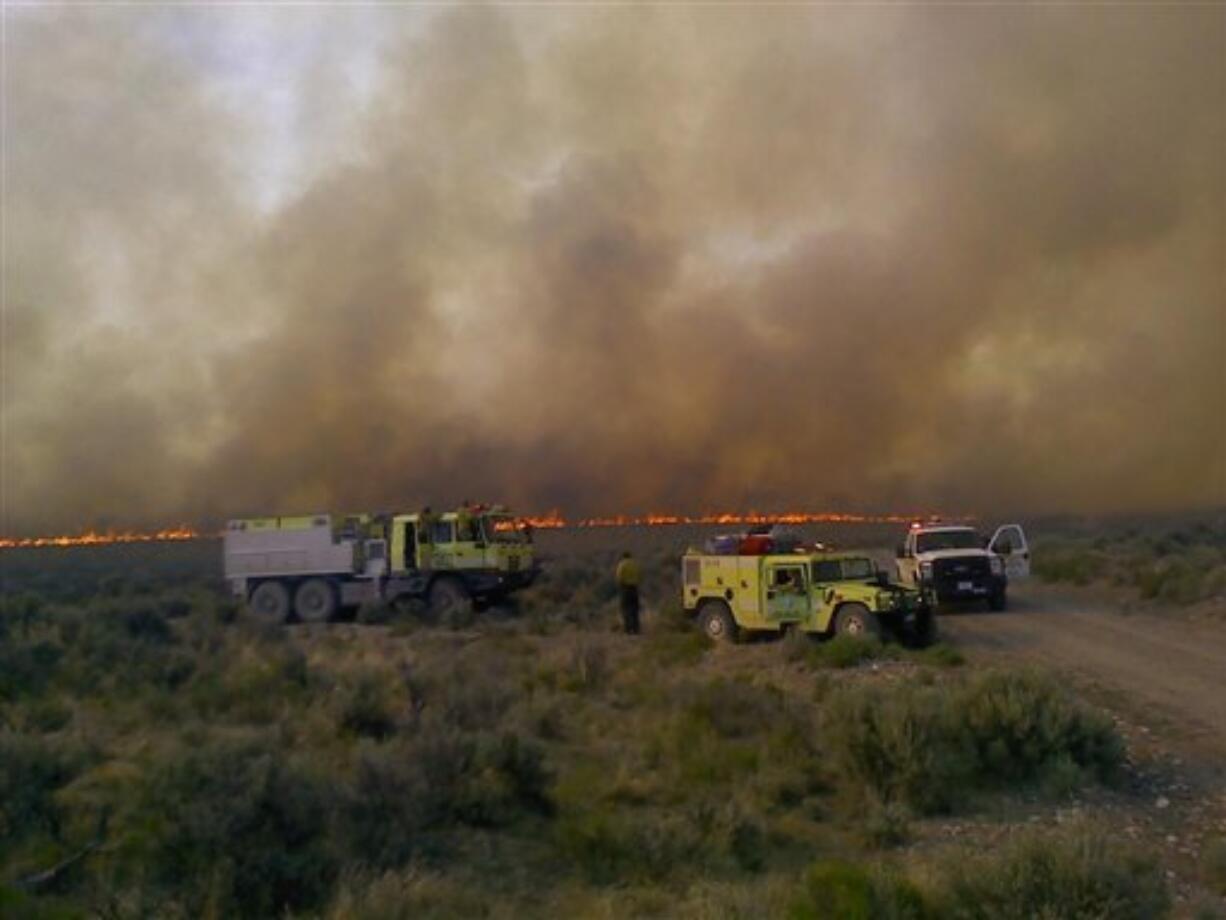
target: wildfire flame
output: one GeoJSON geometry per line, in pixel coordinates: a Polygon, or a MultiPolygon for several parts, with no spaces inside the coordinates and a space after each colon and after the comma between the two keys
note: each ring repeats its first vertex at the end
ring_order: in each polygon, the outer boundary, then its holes
{"type": "Polygon", "coordinates": [[[0,537],[0,549],[88,546],[133,543],[184,541],[199,539],[202,535],[184,524],[177,527],[159,530],[154,532],[110,531],[100,533],[91,530],[80,534],[23,538],[8,538],[0,537]]]}
{"type": "MultiPolygon", "coordinates": [[[[845,523],[910,525],[917,521],[935,521],[940,519],[931,515],[877,514],[856,514],[836,512],[818,512],[740,513],[728,512],[710,513],[693,516],[664,513],[651,513],[635,516],[624,515],[568,519],[555,510],[542,515],[516,516],[514,526],[539,530],[582,529],[612,527],[647,527],[695,525],[744,526],[768,525],[839,524],[845,523]]],[[[202,533],[184,524],[152,532],[116,531],[99,532],[93,531],[70,535],[12,538],[0,537],[0,549],[77,547],[117,544],[190,541],[216,536],[210,533],[202,533]]],[[[945,520],[970,520],[969,517],[952,517],[945,520]]]]}
{"type": "MultiPolygon", "coordinates": [[[[542,516],[527,516],[516,518],[520,526],[526,525],[534,529],[594,528],[609,527],[702,525],[748,526],[782,524],[789,525],[846,523],[877,524],[899,524],[908,525],[917,520],[939,520],[936,516],[907,514],[858,514],[835,512],[804,512],[794,511],[774,513],[749,512],[745,513],[726,512],[710,513],[694,516],[663,513],[652,513],[636,516],[621,515],[604,517],[592,517],[568,520],[556,510],[542,516]]],[[[959,520],[968,518],[948,518],[959,520]]]]}

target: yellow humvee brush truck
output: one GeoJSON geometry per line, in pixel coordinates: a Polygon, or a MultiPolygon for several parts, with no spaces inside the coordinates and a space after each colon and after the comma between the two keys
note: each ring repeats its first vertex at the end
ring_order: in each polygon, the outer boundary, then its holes
{"type": "Polygon", "coordinates": [[[377,600],[392,602],[405,597],[424,600],[436,615],[445,615],[464,608],[488,604],[532,583],[538,573],[530,531],[519,527],[510,512],[497,507],[464,517],[453,512],[431,515],[424,523],[418,514],[371,514],[260,518],[229,521],[224,534],[224,571],[232,592],[248,601],[252,611],[267,622],[282,623],[292,614],[304,622],[323,622],[333,617],[339,609],[377,600]]]}
{"type": "Polygon", "coordinates": [[[711,640],[730,641],[747,632],[779,633],[789,628],[820,636],[840,634],[880,637],[888,633],[924,646],[935,638],[935,621],[925,593],[892,583],[869,556],[821,551],[760,555],[734,555],[703,553],[691,550],[684,555],[682,563],[683,605],[711,640]]]}

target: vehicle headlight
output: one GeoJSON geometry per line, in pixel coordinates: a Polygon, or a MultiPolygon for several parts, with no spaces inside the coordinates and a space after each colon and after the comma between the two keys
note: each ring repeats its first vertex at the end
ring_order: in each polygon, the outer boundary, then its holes
{"type": "Polygon", "coordinates": [[[919,569],[921,579],[927,580],[933,578],[933,564],[930,562],[920,562],[919,569]]]}
{"type": "Polygon", "coordinates": [[[993,555],[990,559],[990,568],[992,573],[996,575],[1001,575],[1004,571],[1004,567],[1003,560],[998,556],[993,555]]]}

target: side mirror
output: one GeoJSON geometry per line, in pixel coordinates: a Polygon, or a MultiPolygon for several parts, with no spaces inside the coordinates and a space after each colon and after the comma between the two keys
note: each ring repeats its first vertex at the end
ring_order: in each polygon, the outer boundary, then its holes
{"type": "Polygon", "coordinates": [[[898,544],[895,550],[895,554],[896,558],[901,559],[906,558],[907,554],[905,544],[898,544]]]}

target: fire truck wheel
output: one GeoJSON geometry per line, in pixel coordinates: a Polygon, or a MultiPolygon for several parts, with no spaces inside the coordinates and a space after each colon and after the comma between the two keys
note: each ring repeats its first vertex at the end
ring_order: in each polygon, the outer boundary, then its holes
{"type": "Polygon", "coordinates": [[[250,596],[249,607],[259,620],[272,624],[283,624],[290,612],[290,596],[286,587],[278,581],[265,581],[257,586],[250,596]]]}
{"type": "Polygon", "coordinates": [[[867,638],[881,638],[881,627],[878,618],[861,603],[846,603],[837,611],[835,622],[835,630],[837,635],[849,635],[867,638]]]}
{"type": "Polygon", "coordinates": [[[453,578],[440,578],[429,588],[429,608],[432,615],[445,624],[458,623],[474,610],[474,605],[471,596],[463,583],[453,578]]]}
{"type": "Polygon", "coordinates": [[[295,595],[295,613],[302,622],[313,623],[327,622],[335,613],[337,606],[336,594],[331,584],[322,579],[309,579],[299,586],[295,595]]]}
{"type": "Polygon", "coordinates": [[[737,626],[731,612],[726,604],[720,601],[709,601],[702,606],[698,616],[698,624],[703,633],[711,640],[717,642],[735,642],[737,638],[737,626]]]}

